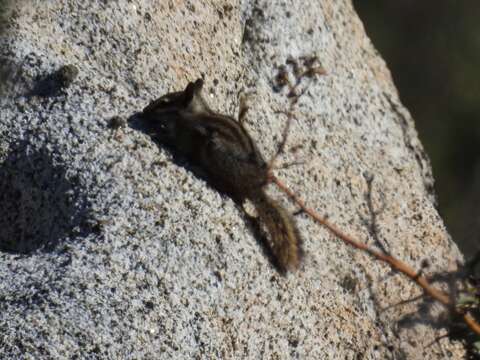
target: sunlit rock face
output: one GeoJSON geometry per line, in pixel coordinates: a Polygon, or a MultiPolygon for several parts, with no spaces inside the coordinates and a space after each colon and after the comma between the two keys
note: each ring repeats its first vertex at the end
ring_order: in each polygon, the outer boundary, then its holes
{"type": "Polygon", "coordinates": [[[293,110],[294,117],[280,162],[304,161],[276,173],[312,207],[357,239],[389,252],[417,268],[425,258],[430,262],[429,272],[454,270],[461,255],[450,239],[435,208],[430,167],[407,110],[402,107],[387,68],[370,43],[349,1],[260,1],[230,2],[202,1],[168,2],[164,1],[24,1],[14,4],[0,38],[0,57],[5,81],[0,104],[0,212],[0,352],[6,358],[68,358],[76,354],[86,358],[204,359],[286,359],[407,358],[437,359],[445,353],[461,359],[462,347],[443,338],[440,346],[426,346],[441,334],[437,332],[439,308],[430,304],[393,305],[421,294],[414,285],[381,264],[345,246],[302,213],[273,187],[269,190],[294,215],[303,238],[305,256],[301,268],[284,276],[275,270],[240,207],[208,185],[187,160],[175,158],[169,150],[152,142],[149,135],[127,125],[152,100],[169,92],[183,90],[188,82],[201,77],[205,80],[204,93],[215,112],[237,114],[239,92],[248,94],[250,108],[244,124],[267,160],[275,152],[282,137],[289,101],[286,90],[274,85],[280,67],[315,55],[327,73],[301,83],[304,92],[293,110]]]}

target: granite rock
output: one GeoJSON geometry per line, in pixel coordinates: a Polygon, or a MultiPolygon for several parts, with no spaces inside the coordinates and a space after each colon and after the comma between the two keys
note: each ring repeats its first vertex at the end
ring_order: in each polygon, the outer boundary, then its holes
{"type": "MultiPolygon", "coordinates": [[[[436,209],[431,169],[409,113],[402,105],[386,65],[371,44],[349,0],[301,1],[170,1],[134,0],[104,1],[42,1],[21,1],[13,5],[0,40],[0,61],[7,79],[0,114],[0,204],[0,352],[4,358],[205,359],[415,359],[462,358],[463,346],[445,338],[427,346],[446,331],[438,328],[440,306],[393,305],[421,294],[417,287],[382,264],[344,245],[303,214],[295,215],[304,238],[305,260],[300,270],[282,276],[274,269],[248,225],[243,212],[232,200],[216,192],[183,161],[175,161],[170,151],[153,143],[147,135],[128,126],[110,126],[115,118],[122,125],[151,100],[170,91],[181,90],[190,81],[203,76],[210,105],[218,112],[236,114],[239,92],[248,93],[251,107],[245,124],[266,158],[275,152],[287,119],[277,111],[288,110],[286,91],[276,89],[273,80],[286,60],[315,55],[328,74],[303,83],[305,91],[296,107],[283,162],[304,159],[305,163],[276,173],[314,208],[348,233],[419,268],[425,258],[431,264],[426,273],[454,270],[463,257],[449,236],[436,209]],[[373,178],[371,192],[367,182],[373,178]]],[[[273,187],[271,193],[293,212],[298,209],[273,187]]]]}

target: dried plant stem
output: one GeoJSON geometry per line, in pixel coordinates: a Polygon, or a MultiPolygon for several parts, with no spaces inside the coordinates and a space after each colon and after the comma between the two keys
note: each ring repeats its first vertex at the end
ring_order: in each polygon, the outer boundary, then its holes
{"type": "Polygon", "coordinates": [[[426,277],[402,261],[392,256],[371,248],[342,231],[335,225],[318,214],[312,209],[307,206],[304,201],[300,198],[292,191],[280,180],[271,173],[269,174],[270,181],[274,183],[297,204],[301,207],[301,209],[317,222],[325,227],[337,237],[347,244],[355,248],[362,250],[375,258],[388,264],[393,269],[403,274],[412,280],[419,286],[430,296],[457,314],[462,316],[465,322],[473,332],[480,336],[480,324],[467,312],[463,313],[455,307],[455,303],[451,299],[448,294],[436,288],[429,283],[426,277]]]}

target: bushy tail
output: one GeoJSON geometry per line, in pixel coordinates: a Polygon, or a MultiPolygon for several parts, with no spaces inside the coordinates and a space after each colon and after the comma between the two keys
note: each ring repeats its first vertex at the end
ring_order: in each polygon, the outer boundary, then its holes
{"type": "Polygon", "coordinates": [[[270,241],[269,245],[276,264],[281,271],[294,270],[300,265],[302,258],[302,241],[300,235],[293,218],[281,205],[271,198],[262,190],[255,197],[251,199],[256,207],[261,223],[265,225],[270,235],[270,241]]]}

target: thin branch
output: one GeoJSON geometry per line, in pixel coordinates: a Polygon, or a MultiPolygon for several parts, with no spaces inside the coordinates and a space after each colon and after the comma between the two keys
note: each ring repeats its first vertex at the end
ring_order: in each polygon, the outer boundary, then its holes
{"type": "Polygon", "coordinates": [[[289,168],[292,167],[300,165],[303,165],[307,162],[304,160],[299,160],[297,161],[287,162],[282,164],[273,166],[271,169],[274,170],[284,170],[289,168]]]}
{"type": "Polygon", "coordinates": [[[272,158],[269,162],[268,167],[269,172],[273,169],[275,168],[275,163],[279,156],[280,155],[284,152],[285,146],[287,142],[288,134],[290,130],[291,123],[294,116],[291,112],[280,111],[276,111],[276,113],[282,113],[286,115],[287,115],[287,122],[282,135],[282,140],[279,145],[276,152],[272,158]]]}
{"type": "MultiPolygon", "coordinates": [[[[312,65],[318,61],[317,56],[301,57],[306,68],[306,71],[301,71],[300,67],[295,59],[287,59],[287,65],[291,65],[296,80],[295,85],[290,81],[286,66],[281,66],[275,79],[277,89],[281,89],[286,85],[289,91],[287,95],[290,103],[289,111],[279,111],[287,116],[287,121],[282,140],[276,153],[273,157],[268,166],[268,172],[269,182],[275,183],[277,187],[285,193],[306,213],[319,224],[325,227],[338,238],[348,245],[365,252],[376,259],[388,264],[392,270],[399,272],[409,278],[423,289],[424,293],[428,295],[442,304],[452,312],[462,317],[464,321],[473,332],[480,336],[480,325],[470,313],[456,306],[453,295],[438,289],[430,283],[424,275],[423,270],[427,265],[422,265],[421,271],[415,271],[412,267],[390,255],[385,251],[380,251],[373,249],[349,235],[345,233],[336,226],[307,206],[304,201],[293,192],[280,180],[273,173],[276,159],[284,150],[286,144],[291,122],[294,117],[293,110],[299,99],[307,90],[308,86],[299,93],[297,91],[303,78],[307,78],[311,79],[318,75],[323,75],[327,73],[321,66],[315,67],[312,65]]],[[[382,211],[385,204],[384,202],[381,211],[374,211],[371,197],[372,185],[369,180],[369,194],[368,205],[373,217],[372,226],[373,233],[378,237],[377,230],[376,215],[382,211]]],[[[472,271],[480,260],[480,251],[475,258],[470,262],[470,267],[472,271]]],[[[395,105],[394,110],[398,110],[395,105]]]]}
{"type": "Polygon", "coordinates": [[[375,258],[386,263],[393,269],[403,274],[416,283],[430,296],[457,314],[462,316],[466,324],[478,335],[480,335],[480,324],[468,313],[463,313],[456,308],[454,303],[446,293],[436,288],[429,283],[426,277],[402,261],[380,251],[370,248],[365,244],[360,242],[351,236],[345,233],[336,226],[307,206],[304,201],[300,198],[292,191],[280,180],[271,173],[269,175],[270,181],[274,183],[297,204],[299,205],[302,210],[318,223],[324,226],[332,233],[346,244],[363,251],[375,258]]]}

